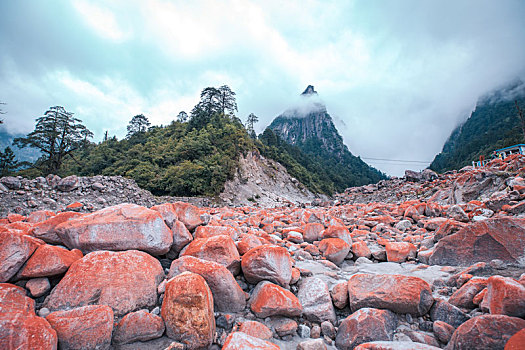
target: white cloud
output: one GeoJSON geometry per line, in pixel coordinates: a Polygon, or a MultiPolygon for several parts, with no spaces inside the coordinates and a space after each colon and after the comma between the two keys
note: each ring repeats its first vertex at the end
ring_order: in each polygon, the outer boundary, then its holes
{"type": "Polygon", "coordinates": [[[96,5],[93,1],[85,0],[75,0],[73,3],[74,8],[78,11],[89,26],[100,36],[118,42],[130,39],[132,32],[123,30],[119,24],[115,15],[110,9],[96,5]]]}

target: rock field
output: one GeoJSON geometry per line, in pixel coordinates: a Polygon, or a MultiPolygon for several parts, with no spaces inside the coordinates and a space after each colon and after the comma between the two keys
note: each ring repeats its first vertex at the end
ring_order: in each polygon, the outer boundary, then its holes
{"type": "Polygon", "coordinates": [[[248,207],[210,207],[203,203],[162,200],[144,191],[130,190],[126,179],[98,177],[90,178],[0,178],[0,319],[0,349],[290,349],[307,350],[340,349],[525,349],[525,158],[514,156],[502,161],[497,159],[481,169],[467,168],[440,176],[430,171],[408,172],[405,177],[348,190],[331,201],[272,208],[248,207]]]}

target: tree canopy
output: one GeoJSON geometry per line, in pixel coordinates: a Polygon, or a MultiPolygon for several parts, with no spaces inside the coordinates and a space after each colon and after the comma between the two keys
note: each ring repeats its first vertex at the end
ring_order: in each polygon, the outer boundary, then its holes
{"type": "Polygon", "coordinates": [[[151,124],[148,119],[148,118],[143,115],[144,114],[138,114],[140,115],[135,115],[130,121],[127,127],[127,133],[126,137],[129,138],[134,135],[138,133],[142,133],[146,132],[151,124]]]}
{"type": "Polygon", "coordinates": [[[73,113],[66,111],[62,106],[55,106],[46,111],[44,115],[36,119],[36,123],[35,130],[24,137],[16,138],[13,143],[20,148],[29,147],[36,148],[42,152],[42,155],[35,165],[42,170],[45,174],[56,173],[60,169],[65,157],[72,154],[87,143],[89,138],[93,137],[93,133],[85,127],[80,119],[73,117],[73,113]]]}

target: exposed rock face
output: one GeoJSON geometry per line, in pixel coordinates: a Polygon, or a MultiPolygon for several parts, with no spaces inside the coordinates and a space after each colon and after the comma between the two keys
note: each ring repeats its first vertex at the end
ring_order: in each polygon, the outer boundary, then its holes
{"type": "Polygon", "coordinates": [[[443,265],[460,265],[467,266],[479,262],[489,262],[495,259],[499,259],[506,262],[515,263],[525,265],[525,219],[497,218],[475,223],[463,228],[456,233],[448,236],[440,240],[436,246],[433,253],[430,258],[430,264],[443,265]]]}
{"type": "MultiPolygon", "coordinates": [[[[224,189],[220,196],[221,200],[230,205],[251,205],[256,204],[267,207],[275,207],[290,203],[308,203],[313,201],[317,197],[302,184],[297,179],[293,178],[281,164],[265,157],[254,151],[239,157],[239,167],[234,175],[233,179],[226,182],[224,189]]],[[[321,198],[327,198],[322,195],[321,198]]]]}
{"type": "Polygon", "coordinates": [[[97,212],[74,218],[57,226],[56,230],[61,240],[67,247],[79,249],[86,253],[98,250],[128,250],[133,249],[142,250],[154,255],[160,255],[168,252],[173,242],[172,233],[158,212],[132,204],[122,204],[101,210],[97,212]]]}
{"type": "Polygon", "coordinates": [[[206,348],[212,344],[215,331],[215,323],[212,293],[202,276],[189,272],[185,272],[171,279],[166,285],[166,290],[161,313],[166,325],[166,332],[169,337],[185,344],[187,349],[199,349],[206,348]]]}
{"type": "Polygon", "coordinates": [[[91,253],[72,264],[65,276],[46,299],[44,306],[51,310],[57,310],[88,305],[109,305],[117,316],[146,307],[151,307],[155,305],[157,300],[157,287],[164,277],[164,273],[158,260],[143,252],[130,250],[125,252],[112,252],[104,251],[91,253]]]}
{"type": "Polygon", "coordinates": [[[434,302],[431,289],[427,282],[417,277],[410,277],[399,275],[384,275],[356,274],[351,277],[348,282],[349,302],[352,312],[362,308],[373,308],[388,309],[400,314],[404,314],[408,313],[416,315],[423,315],[427,313],[434,302]]]}

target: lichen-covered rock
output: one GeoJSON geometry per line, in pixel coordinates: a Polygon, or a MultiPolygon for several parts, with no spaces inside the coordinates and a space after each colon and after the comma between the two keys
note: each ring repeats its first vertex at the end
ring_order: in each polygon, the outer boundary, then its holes
{"type": "Polygon", "coordinates": [[[404,314],[408,313],[420,316],[428,312],[434,301],[429,284],[420,278],[401,275],[389,275],[355,274],[350,278],[348,282],[349,302],[351,310],[355,311],[361,308],[373,308],[388,309],[399,314],[404,314]]]}
{"type": "Polygon", "coordinates": [[[284,287],[288,286],[292,277],[292,262],[290,254],[285,248],[272,245],[263,245],[252,249],[243,256],[241,264],[244,276],[249,283],[255,284],[261,281],[266,280],[277,284],[284,287]]]}
{"type": "Polygon", "coordinates": [[[302,307],[299,301],[295,295],[289,291],[275,284],[265,281],[258,284],[252,293],[249,303],[252,311],[257,317],[264,318],[271,316],[287,316],[292,317],[301,315],[302,311],[302,307]]]}
{"type": "Polygon", "coordinates": [[[246,303],[245,294],[229,270],[221,264],[196,258],[192,256],[184,256],[172,262],[168,276],[169,279],[183,272],[188,271],[201,275],[206,281],[212,292],[216,311],[225,312],[238,312],[244,310],[246,303]]]}
{"type": "Polygon", "coordinates": [[[319,278],[315,277],[311,277],[303,280],[299,286],[299,290],[297,294],[299,301],[303,308],[303,314],[305,318],[313,322],[320,323],[324,321],[329,321],[334,325],[336,321],[336,316],[329,290],[325,282],[319,278]]]}
{"type": "Polygon", "coordinates": [[[192,256],[201,259],[218,263],[224,266],[234,275],[238,275],[240,271],[240,256],[233,240],[230,236],[219,235],[206,238],[195,239],[182,250],[180,256],[192,256]]]}
{"type": "Polygon", "coordinates": [[[481,221],[467,226],[455,233],[440,240],[435,247],[433,253],[430,258],[430,264],[435,265],[468,266],[478,262],[488,262],[497,259],[510,263],[516,263],[521,265],[525,265],[525,219],[509,218],[495,218],[481,221]]]}
{"type": "Polygon", "coordinates": [[[155,307],[157,300],[157,288],[164,277],[164,273],[158,260],[143,252],[131,250],[123,252],[115,252],[103,251],[91,253],[72,264],[66,274],[45,300],[44,306],[52,311],[88,305],[109,305],[117,316],[122,316],[129,312],[145,308],[155,307]]]}
{"type": "Polygon", "coordinates": [[[388,310],[382,310],[371,308],[362,308],[343,320],[338,330],[335,341],[338,349],[347,350],[353,349],[360,344],[372,341],[383,340],[392,340],[394,331],[397,326],[397,318],[395,314],[388,310]]]}
{"type": "Polygon", "coordinates": [[[48,315],[46,319],[57,333],[59,348],[62,349],[80,350],[85,349],[110,349],[113,327],[113,312],[111,308],[105,305],[90,305],[77,308],[71,310],[54,312],[48,315]]]}
{"type": "Polygon", "coordinates": [[[56,332],[44,318],[36,316],[34,309],[34,300],[26,296],[24,289],[15,285],[4,283],[0,283],[0,349],[32,349],[53,350],[57,350],[57,336],[56,332]]]}
{"type": "Polygon", "coordinates": [[[487,281],[487,292],[484,298],[484,303],[486,303],[491,314],[498,314],[525,318],[525,286],[512,278],[499,276],[490,276],[487,281]]]}
{"type": "Polygon", "coordinates": [[[23,278],[32,278],[54,276],[66,272],[72,263],[82,258],[83,256],[82,252],[78,249],[74,249],[70,251],[64,248],[45,244],[38,247],[38,248],[29,259],[18,274],[18,277],[23,278]]]}
{"type": "Polygon", "coordinates": [[[242,332],[232,332],[226,339],[222,350],[241,350],[245,349],[262,350],[280,350],[279,346],[272,343],[256,337],[247,334],[242,332]]]}
{"type": "Polygon", "coordinates": [[[126,344],[138,341],[146,341],[158,338],[162,336],[165,329],[165,325],[163,319],[156,315],[150,313],[144,310],[139,310],[125,315],[116,326],[113,335],[113,342],[117,344],[126,344]]]}
{"type": "Polygon", "coordinates": [[[337,265],[341,264],[350,251],[351,247],[349,243],[339,238],[324,238],[319,244],[319,249],[322,253],[325,258],[330,261],[337,265]]]}
{"type": "Polygon", "coordinates": [[[74,218],[64,222],[56,227],[57,233],[64,245],[71,249],[79,249],[85,253],[100,250],[107,250],[118,251],[135,249],[144,251],[154,255],[160,255],[168,252],[173,242],[172,232],[166,225],[158,212],[133,204],[122,204],[106,208],[93,213],[74,218]]]}
{"type": "Polygon", "coordinates": [[[4,231],[0,230],[0,283],[9,281],[20,269],[38,247],[40,244],[35,238],[21,234],[17,232],[8,230],[4,231]]]}
{"type": "Polygon", "coordinates": [[[185,344],[187,349],[199,349],[206,348],[212,344],[215,332],[215,323],[212,293],[205,280],[202,276],[189,272],[185,272],[168,281],[166,285],[166,289],[162,305],[161,314],[165,322],[168,337],[185,344]]]}

